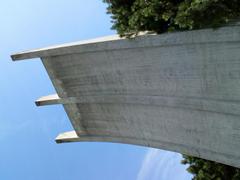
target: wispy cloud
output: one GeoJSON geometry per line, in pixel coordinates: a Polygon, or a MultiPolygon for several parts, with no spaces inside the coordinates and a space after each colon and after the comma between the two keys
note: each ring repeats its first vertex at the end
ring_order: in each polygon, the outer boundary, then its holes
{"type": "Polygon", "coordinates": [[[178,179],[185,180],[190,180],[193,176],[186,171],[187,166],[180,164],[181,159],[182,159],[181,155],[177,153],[150,148],[147,152],[144,159],[136,180],[180,180],[178,179]]]}

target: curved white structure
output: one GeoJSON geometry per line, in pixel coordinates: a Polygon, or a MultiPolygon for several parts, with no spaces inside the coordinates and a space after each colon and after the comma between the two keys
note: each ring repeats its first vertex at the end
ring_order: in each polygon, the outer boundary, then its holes
{"type": "Polygon", "coordinates": [[[151,35],[141,36],[131,40],[121,39],[116,36],[41,49],[16,54],[12,56],[13,60],[17,60],[40,57],[48,72],[58,95],[53,95],[41,98],[36,101],[37,105],[62,104],[67,112],[75,131],[61,134],[57,137],[56,142],[95,141],[102,141],[126,143],[155,147],[191,155],[235,166],[240,168],[240,26],[234,25],[213,30],[208,29],[159,35],[151,35]]]}

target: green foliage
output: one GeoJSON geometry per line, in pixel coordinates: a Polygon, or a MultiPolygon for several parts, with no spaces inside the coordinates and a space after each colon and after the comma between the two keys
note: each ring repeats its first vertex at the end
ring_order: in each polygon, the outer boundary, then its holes
{"type": "MultiPolygon", "coordinates": [[[[210,27],[216,27],[228,22],[233,19],[236,19],[240,17],[240,0],[102,0],[108,4],[107,12],[112,15],[113,29],[116,29],[119,35],[130,37],[133,35],[137,35],[140,31],[147,31],[161,33],[178,30],[189,30],[210,27]]],[[[194,175],[193,180],[240,180],[240,169],[214,162],[194,157],[184,155],[183,164],[189,164],[188,172],[192,173],[194,175]]]]}
{"type": "MultiPolygon", "coordinates": [[[[119,35],[130,37],[133,35],[137,35],[140,31],[146,31],[155,32],[159,34],[161,33],[178,30],[189,30],[210,27],[218,27],[234,19],[238,19],[240,16],[240,0],[102,0],[108,4],[107,12],[112,15],[113,29],[116,29],[119,35]]],[[[192,173],[194,175],[193,180],[240,180],[240,169],[233,167],[210,161],[194,157],[184,155],[183,164],[189,164],[188,172],[192,173]]]]}
{"type": "Polygon", "coordinates": [[[187,30],[203,28],[208,27],[215,27],[223,24],[227,22],[232,19],[238,18],[240,15],[240,0],[102,0],[108,4],[107,12],[112,14],[113,29],[116,29],[118,33],[122,36],[130,36],[136,34],[141,31],[148,31],[153,32],[160,33],[177,30],[187,30]]]}
{"type": "Polygon", "coordinates": [[[226,165],[215,162],[202,159],[190,156],[183,155],[184,159],[183,161],[182,159],[182,164],[188,164],[189,166],[187,170],[192,174],[194,175],[193,180],[240,180],[240,169],[226,165]]]}

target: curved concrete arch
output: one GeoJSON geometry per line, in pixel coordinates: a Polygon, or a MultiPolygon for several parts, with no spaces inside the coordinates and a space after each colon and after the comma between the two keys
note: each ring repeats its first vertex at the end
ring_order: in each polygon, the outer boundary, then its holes
{"type": "Polygon", "coordinates": [[[17,60],[40,57],[58,94],[40,98],[36,102],[37,106],[56,104],[63,104],[75,131],[57,136],[56,142],[95,141],[127,143],[160,148],[187,154],[235,166],[240,168],[240,44],[240,24],[234,24],[214,30],[210,29],[152,35],[144,35],[131,40],[121,38],[114,36],[99,39],[68,44],[19,53],[11,56],[13,60],[17,60]]]}
{"type": "Polygon", "coordinates": [[[217,152],[218,151],[213,151],[199,147],[198,148],[192,147],[187,147],[186,145],[182,144],[176,144],[169,142],[162,141],[156,140],[154,141],[150,139],[141,139],[133,137],[112,136],[100,135],[91,135],[83,134],[80,136],[77,135],[75,131],[70,131],[68,132],[62,133],[58,135],[56,139],[55,138],[56,143],[62,143],[83,142],[101,142],[116,143],[120,143],[134,145],[149,147],[159,148],[161,149],[168,150],[181,153],[184,154],[189,154],[189,153],[193,156],[194,156],[214,161],[219,161],[226,164],[229,164],[229,159],[231,159],[231,165],[234,166],[238,167],[239,165],[238,156],[231,155],[217,152]],[[202,157],[200,152],[206,152],[204,153],[209,155],[202,157]]]}

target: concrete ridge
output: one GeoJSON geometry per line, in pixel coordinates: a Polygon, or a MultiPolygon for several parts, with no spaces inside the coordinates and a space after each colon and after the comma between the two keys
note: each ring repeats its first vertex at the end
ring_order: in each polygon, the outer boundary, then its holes
{"type": "Polygon", "coordinates": [[[189,153],[189,149],[191,149],[191,155],[198,157],[209,160],[216,161],[221,163],[225,163],[232,166],[239,167],[238,156],[221,153],[213,151],[199,147],[198,148],[194,147],[189,147],[183,144],[177,144],[160,140],[145,139],[141,139],[134,137],[129,137],[111,136],[101,135],[95,134],[97,135],[90,134],[92,135],[84,134],[80,135],[79,137],[75,131],[69,131],[60,134],[56,137],[55,142],[59,144],[63,143],[82,142],[102,142],[117,143],[121,143],[135,145],[149,147],[160,148],[165,150],[169,150],[180,153],[184,154],[188,154],[189,153]],[[206,152],[204,153],[209,155],[208,156],[202,157],[201,157],[201,153],[198,152],[206,152]],[[212,155],[216,156],[216,152],[220,156],[216,159],[217,158],[210,155],[212,155]],[[229,159],[233,159],[231,163],[229,163],[229,159]],[[225,159],[221,158],[223,157],[228,157],[225,159]]]}
{"type": "Polygon", "coordinates": [[[235,30],[229,31],[228,30],[229,34],[224,34],[224,36],[219,39],[219,35],[223,36],[222,32],[226,33],[225,28],[231,29],[240,28],[236,25],[232,25],[230,26],[222,27],[215,29],[204,29],[188,31],[184,31],[168,33],[157,35],[149,34],[151,35],[142,34],[133,39],[120,38],[118,35],[112,35],[98,38],[94,39],[86,40],[70,43],[59,45],[51,46],[44,48],[35,49],[18,53],[11,55],[13,61],[19,60],[36,58],[63,55],[67,54],[82,53],[108,50],[121,49],[138,48],[142,47],[146,48],[146,47],[178,45],[186,44],[203,43],[233,42],[236,41],[238,35],[235,30]],[[205,33],[208,32],[208,35],[205,33]],[[181,36],[178,34],[181,33],[181,36]],[[117,41],[117,43],[114,42],[117,41]]]}

